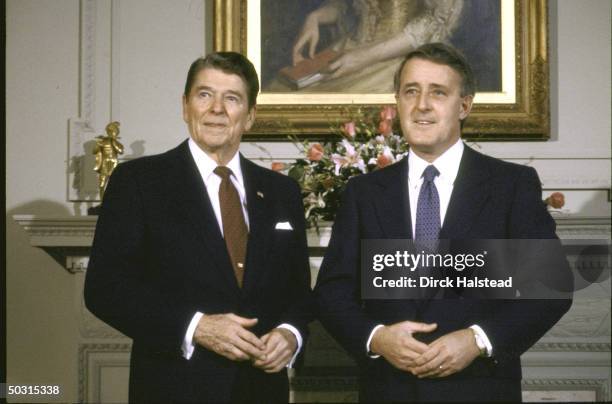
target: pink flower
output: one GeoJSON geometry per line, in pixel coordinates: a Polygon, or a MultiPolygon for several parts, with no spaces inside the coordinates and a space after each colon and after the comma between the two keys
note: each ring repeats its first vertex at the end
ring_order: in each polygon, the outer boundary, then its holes
{"type": "Polygon", "coordinates": [[[380,121],[378,129],[380,133],[381,134],[385,137],[386,137],[390,136],[393,132],[392,131],[392,121],[390,120],[385,119],[380,121]]]}
{"type": "Polygon", "coordinates": [[[549,197],[545,199],[545,203],[553,208],[558,209],[562,208],[565,204],[565,198],[563,193],[557,192],[552,193],[549,197]]]}
{"type": "Polygon", "coordinates": [[[355,123],[352,121],[343,123],[342,130],[345,134],[351,138],[354,138],[356,134],[355,123]]]}
{"type": "Polygon", "coordinates": [[[336,153],[331,154],[331,159],[335,165],[335,174],[336,176],[340,175],[340,169],[344,167],[356,167],[364,173],[367,171],[366,165],[360,155],[363,146],[358,150],[348,141],[345,139],[342,140],[342,145],[345,150],[345,154],[343,155],[336,153]]]}
{"type": "Polygon", "coordinates": [[[272,170],[278,172],[285,170],[286,166],[286,164],[281,162],[272,162],[271,167],[272,170]]]}
{"type": "Polygon", "coordinates": [[[380,113],[380,116],[381,120],[392,120],[396,118],[397,112],[394,106],[389,105],[384,107],[383,107],[380,113]]]}
{"type": "Polygon", "coordinates": [[[324,150],[323,146],[319,143],[313,143],[308,150],[307,155],[308,160],[313,161],[320,161],[322,158],[324,154],[324,150]]]}
{"type": "Polygon", "coordinates": [[[385,153],[381,153],[376,159],[376,165],[378,168],[382,168],[387,166],[392,163],[393,163],[393,157],[392,157],[385,153]]]}

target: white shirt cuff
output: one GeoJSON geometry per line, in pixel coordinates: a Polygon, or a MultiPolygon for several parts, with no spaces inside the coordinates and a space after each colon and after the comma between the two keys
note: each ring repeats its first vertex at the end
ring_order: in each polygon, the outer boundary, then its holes
{"type": "Polygon", "coordinates": [[[303,340],[301,335],[299,331],[293,326],[289,324],[285,323],[284,323],[280,325],[276,328],[283,328],[288,330],[295,336],[297,343],[297,347],[295,352],[293,356],[286,366],[288,368],[292,368],[295,361],[297,357],[301,350],[303,344],[303,340]]]}
{"type": "Polygon", "coordinates": [[[384,325],[380,324],[376,326],[375,326],[370,334],[370,335],[366,343],[366,352],[368,357],[375,359],[380,357],[380,355],[372,354],[370,348],[371,341],[376,331],[380,328],[384,327],[384,325]]]}
{"type": "Polygon", "coordinates": [[[479,326],[477,325],[473,325],[468,328],[471,328],[481,339],[484,342],[486,350],[486,356],[490,358],[493,354],[493,348],[491,343],[483,329],[479,326]]]}
{"type": "Polygon", "coordinates": [[[200,312],[196,312],[193,317],[187,329],[181,348],[183,353],[183,357],[188,360],[192,357],[195,347],[193,343],[193,337],[198,324],[200,320],[203,315],[204,314],[200,312]]]}

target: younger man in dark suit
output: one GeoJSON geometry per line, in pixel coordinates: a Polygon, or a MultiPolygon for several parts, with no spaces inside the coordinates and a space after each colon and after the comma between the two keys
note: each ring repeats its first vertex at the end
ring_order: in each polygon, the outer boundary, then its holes
{"type": "Polygon", "coordinates": [[[86,306],[101,319],[133,339],[130,375],[130,402],[287,402],[288,395],[287,365],[292,364],[304,343],[310,318],[310,278],[300,188],[290,178],[260,167],[241,156],[238,151],[242,135],[253,126],[259,82],[253,65],[242,55],[232,52],[218,52],[196,60],[189,69],[183,99],[183,117],[189,129],[190,139],[164,154],[142,158],[119,165],[111,177],[98,221],[85,287],[86,306]]]}
{"type": "MultiPolygon", "coordinates": [[[[542,202],[540,182],[534,168],[504,162],[481,154],[464,145],[460,139],[462,123],[470,113],[475,92],[471,68],[456,50],[444,44],[426,44],[409,53],[394,78],[398,113],[403,133],[410,147],[409,155],[400,162],[370,174],[354,178],[348,183],[318,279],[315,294],[324,326],[356,359],[360,366],[360,399],[367,402],[452,401],[521,401],[521,355],[551,328],[570,307],[570,300],[471,300],[457,296],[452,300],[362,300],[360,286],[360,241],[366,239],[464,240],[487,239],[555,239],[555,224],[542,202]]],[[[566,268],[561,267],[562,278],[570,276],[566,268]]]]}

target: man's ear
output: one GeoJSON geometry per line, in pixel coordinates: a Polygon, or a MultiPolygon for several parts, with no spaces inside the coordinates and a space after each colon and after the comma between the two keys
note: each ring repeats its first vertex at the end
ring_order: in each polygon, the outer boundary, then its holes
{"type": "Polygon", "coordinates": [[[463,97],[460,105],[460,120],[465,120],[471,111],[473,103],[473,98],[475,98],[471,95],[466,95],[468,96],[463,97]]]}
{"type": "Polygon", "coordinates": [[[186,123],[188,120],[187,113],[186,108],[187,110],[187,98],[184,94],[182,97],[182,109],[183,119],[186,123]]]}
{"type": "Polygon", "coordinates": [[[245,131],[249,131],[254,123],[255,122],[256,110],[256,106],[253,106],[250,110],[247,117],[247,121],[245,127],[245,131]]]}

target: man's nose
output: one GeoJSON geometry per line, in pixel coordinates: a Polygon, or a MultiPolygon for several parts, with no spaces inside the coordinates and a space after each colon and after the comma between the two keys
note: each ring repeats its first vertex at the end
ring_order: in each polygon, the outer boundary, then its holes
{"type": "Polygon", "coordinates": [[[213,96],[211,108],[214,113],[223,113],[224,111],[224,105],[222,97],[217,96],[213,96]]]}
{"type": "Polygon", "coordinates": [[[423,92],[421,92],[418,97],[417,102],[417,108],[421,110],[426,110],[430,109],[430,101],[427,93],[423,92]]]}

